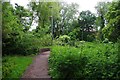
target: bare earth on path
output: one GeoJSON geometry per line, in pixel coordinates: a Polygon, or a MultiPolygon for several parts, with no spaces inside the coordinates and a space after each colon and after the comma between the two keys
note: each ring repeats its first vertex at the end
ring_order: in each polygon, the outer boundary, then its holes
{"type": "Polygon", "coordinates": [[[24,79],[27,78],[25,79],[30,78],[39,78],[43,79],[43,78],[51,80],[49,75],[48,74],[48,58],[50,54],[50,51],[46,51],[44,52],[40,53],[42,54],[37,55],[33,61],[33,62],[28,68],[25,72],[22,77],[22,79],[24,79]]]}

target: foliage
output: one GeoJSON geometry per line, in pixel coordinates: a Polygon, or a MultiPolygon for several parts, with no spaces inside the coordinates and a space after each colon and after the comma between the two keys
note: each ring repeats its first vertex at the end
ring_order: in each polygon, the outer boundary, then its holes
{"type": "Polygon", "coordinates": [[[13,50],[11,48],[15,47],[17,43],[18,40],[21,39],[21,36],[23,32],[21,31],[23,30],[20,26],[19,28],[20,24],[19,23],[18,25],[19,21],[15,15],[13,13],[14,9],[12,7],[8,2],[4,2],[5,3],[2,3],[3,8],[2,6],[3,9],[1,10],[3,10],[2,15],[2,19],[3,17],[2,22],[2,28],[3,26],[2,31],[2,40],[3,40],[2,44],[3,48],[3,54],[4,52],[3,56],[4,54],[8,54],[13,50]]]}
{"type": "Polygon", "coordinates": [[[60,36],[60,37],[53,40],[53,45],[63,45],[61,46],[69,45],[69,44],[71,40],[69,36],[67,35],[64,35],[60,36]]]}
{"type": "Polygon", "coordinates": [[[36,12],[36,14],[34,14],[36,19],[37,16],[38,20],[37,19],[38,23],[38,26],[43,28],[46,27],[44,26],[48,24],[49,26],[50,24],[50,17],[52,16],[54,19],[55,21],[58,17],[59,18],[60,15],[59,14],[60,7],[58,2],[44,2],[38,1],[40,2],[34,1],[36,2],[31,2],[29,5],[29,6],[33,12],[36,12]]]}
{"type": "Polygon", "coordinates": [[[40,48],[45,46],[49,46],[52,45],[52,41],[51,36],[47,34],[42,37],[39,38],[34,35],[33,35],[29,33],[28,34],[24,34],[21,40],[19,40],[21,41],[16,44],[19,45],[15,47],[15,50],[17,50],[17,54],[23,55],[27,55],[34,54],[38,53],[40,48]]]}
{"type": "Polygon", "coordinates": [[[70,39],[71,38],[67,35],[62,35],[64,36],[60,36],[59,39],[64,42],[67,43],[70,39]]]}
{"type": "Polygon", "coordinates": [[[61,26],[58,26],[60,33],[59,35],[65,35],[72,31],[72,28],[73,30],[75,26],[72,25],[75,21],[77,18],[75,15],[78,13],[78,4],[74,3],[69,4],[65,3],[61,3],[60,17],[59,25],[61,26]]]}
{"type": "Polygon", "coordinates": [[[115,1],[117,2],[112,2],[106,15],[106,20],[107,18],[108,24],[107,23],[106,27],[103,28],[104,37],[109,39],[111,41],[116,42],[118,37],[120,36],[120,25],[119,27],[120,21],[120,7],[119,9],[120,5],[120,1],[115,1]]]}
{"type": "Polygon", "coordinates": [[[74,28],[76,29],[72,29],[74,30],[72,31],[67,35],[71,37],[71,40],[74,40],[79,39],[79,35],[78,37],[79,32],[79,28],[74,28]]]}
{"type": "Polygon", "coordinates": [[[28,9],[25,9],[24,7],[17,4],[15,4],[15,8],[14,13],[20,21],[19,24],[21,24],[20,28],[21,27],[22,27],[24,32],[27,32],[30,28],[31,24],[32,26],[33,16],[32,17],[33,13],[28,9]]]}
{"type": "Polygon", "coordinates": [[[108,43],[109,41],[106,37],[105,40],[104,39],[103,43],[108,43]]]}
{"type": "Polygon", "coordinates": [[[103,27],[104,28],[106,24],[106,17],[105,16],[108,11],[108,10],[110,3],[111,2],[98,2],[96,6],[95,7],[96,11],[97,9],[97,14],[98,16],[95,23],[96,23],[96,27],[99,28],[98,34],[98,38],[99,40],[103,40],[104,39],[103,35],[104,35],[102,31],[103,27]]]}
{"type": "Polygon", "coordinates": [[[45,34],[47,35],[44,35],[44,37],[41,37],[39,41],[42,43],[40,44],[38,44],[44,47],[45,46],[51,46],[52,44],[52,39],[50,35],[49,34],[45,34]]]}
{"type": "Polygon", "coordinates": [[[6,56],[8,57],[3,57],[2,62],[2,75],[3,79],[6,78],[20,78],[23,74],[23,73],[31,62],[32,62],[32,57],[30,56],[6,56]]]}
{"type": "Polygon", "coordinates": [[[105,28],[105,19],[106,21],[105,15],[108,10],[110,2],[98,2],[96,6],[95,7],[96,11],[97,10],[98,15],[97,19],[98,21],[98,25],[100,28],[101,30],[104,26],[105,28]]]}
{"type": "Polygon", "coordinates": [[[12,52],[14,52],[15,55],[17,49],[17,53],[18,55],[30,55],[30,54],[34,54],[37,53],[39,51],[40,44],[39,43],[40,43],[41,41],[38,41],[38,39],[36,37],[29,33],[28,34],[25,34],[22,36],[22,39],[17,42],[16,46],[12,48],[14,48],[12,52]],[[39,44],[39,45],[38,44],[39,44]],[[14,51],[15,51],[15,52],[14,51]]]}
{"type": "MultiPolygon", "coordinates": [[[[37,31],[38,30],[34,31],[27,31],[30,29],[23,28],[24,25],[24,27],[28,24],[26,23],[27,22],[23,23],[24,21],[23,17],[24,17],[28,16],[27,17],[31,16],[31,12],[30,12],[22,7],[23,6],[20,6],[16,4],[16,9],[13,9],[12,5],[9,4],[11,3],[6,2],[2,3],[3,7],[3,11],[2,16],[3,18],[2,22],[3,26],[2,30],[2,34],[3,38],[2,36],[3,43],[2,41],[3,51],[3,56],[6,55],[12,55],[16,54],[21,55],[26,55],[33,54],[37,53],[42,46],[50,46],[52,43],[50,35],[48,33],[49,28],[48,26],[46,27],[45,25],[45,28],[41,28],[41,29],[37,31]],[[17,54],[16,52],[17,50],[17,54]]],[[[31,22],[28,22],[30,27],[31,22]]]]}
{"type": "MultiPolygon", "coordinates": [[[[81,36],[81,39],[79,40],[83,40],[88,41],[89,39],[90,34],[91,35],[94,34],[95,30],[94,29],[94,25],[96,18],[96,16],[88,10],[86,11],[82,11],[79,15],[78,19],[80,27],[80,32],[82,32],[80,36],[81,36]],[[84,35],[84,39],[83,37],[84,35]]],[[[91,37],[92,37],[93,36],[91,36],[91,37]]]]}
{"type": "Polygon", "coordinates": [[[120,66],[119,52],[119,40],[118,43],[113,44],[113,42],[117,42],[118,38],[119,36],[120,38],[120,1],[118,0],[114,2],[109,3],[103,2],[98,3],[96,7],[97,12],[97,16],[91,12],[89,10],[80,12],[78,17],[76,16],[78,12],[78,5],[73,3],[74,4],[70,4],[55,2],[42,2],[34,0],[36,1],[34,2],[30,2],[28,8],[29,6],[29,9],[25,9],[24,7],[17,4],[16,3],[15,8],[8,2],[2,2],[2,45],[3,57],[7,59],[3,59],[3,73],[4,77],[12,77],[16,76],[19,77],[22,73],[26,66],[29,61],[28,59],[27,61],[27,56],[23,58],[23,57],[15,57],[17,58],[11,57],[6,57],[9,55],[29,55],[34,54],[38,52],[40,48],[48,46],[51,46],[53,41],[53,44],[61,45],[63,46],[53,46],[51,55],[49,59],[50,67],[50,73],[53,78],[61,78],[59,77],[68,78],[72,78],[74,77],[79,78],[83,78],[87,79],[92,78],[96,79],[103,78],[101,79],[110,78],[117,78],[119,79],[120,72],[118,67],[120,66]],[[33,23],[39,24],[38,25],[35,30],[29,31],[31,26],[33,25],[33,23]],[[100,38],[98,42],[101,40],[104,40],[100,42],[104,42],[98,44],[96,38],[100,38]],[[52,42],[51,35],[51,29],[53,34],[54,39],[52,42]],[[18,69],[18,63],[20,63],[20,68],[22,66],[23,63],[23,68],[18,69]],[[96,39],[96,42],[95,43],[91,43],[85,42],[85,41],[89,41],[90,42],[95,41],[96,39]],[[23,60],[19,61],[20,58],[23,60]],[[53,18],[53,22],[52,24],[52,20],[53,18]],[[81,40],[85,40],[83,41],[79,41],[81,40]],[[18,72],[16,71],[19,70],[18,72]]]}
{"type": "Polygon", "coordinates": [[[89,43],[85,42],[85,43],[78,44],[81,45],[79,48],[77,48],[66,46],[53,46],[52,48],[52,52],[49,59],[49,71],[52,78],[78,78],[87,80],[88,79],[110,79],[119,79],[119,71],[120,71],[118,67],[119,67],[119,63],[117,61],[118,59],[117,54],[118,49],[116,45],[117,44],[105,44],[101,43],[99,44],[93,43],[89,43]]]}

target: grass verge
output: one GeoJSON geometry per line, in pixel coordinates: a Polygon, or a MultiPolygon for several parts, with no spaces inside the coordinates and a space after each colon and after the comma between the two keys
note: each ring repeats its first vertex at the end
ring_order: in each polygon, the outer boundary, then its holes
{"type": "Polygon", "coordinates": [[[5,78],[20,78],[23,74],[27,67],[32,63],[32,58],[33,60],[32,56],[5,56],[7,57],[3,57],[2,64],[2,77],[5,78]]]}

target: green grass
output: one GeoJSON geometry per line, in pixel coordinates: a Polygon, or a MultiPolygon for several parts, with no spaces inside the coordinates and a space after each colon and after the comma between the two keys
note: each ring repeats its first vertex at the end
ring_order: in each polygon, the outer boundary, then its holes
{"type": "Polygon", "coordinates": [[[2,76],[4,78],[20,78],[23,74],[24,72],[31,63],[32,61],[32,56],[5,56],[7,57],[3,57],[2,64],[2,69],[3,69],[2,73],[3,71],[2,76]]]}
{"type": "Polygon", "coordinates": [[[95,43],[85,42],[83,43],[77,43],[78,46],[73,47],[69,46],[53,46],[52,49],[49,59],[49,72],[53,79],[54,78],[77,78],[86,79],[86,80],[91,78],[92,79],[97,79],[102,78],[100,79],[115,78],[120,79],[119,74],[120,70],[119,69],[120,63],[118,59],[118,53],[119,55],[118,48],[117,44],[101,43],[95,43]]]}

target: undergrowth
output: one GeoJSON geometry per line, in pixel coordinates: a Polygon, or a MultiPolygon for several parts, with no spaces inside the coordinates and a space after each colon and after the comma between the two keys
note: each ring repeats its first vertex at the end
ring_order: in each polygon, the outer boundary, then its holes
{"type": "Polygon", "coordinates": [[[53,46],[52,49],[51,54],[49,58],[49,72],[53,79],[56,78],[61,78],[65,79],[68,78],[73,79],[73,78],[90,79],[120,79],[120,71],[119,67],[120,65],[118,59],[118,46],[117,44],[101,43],[90,43],[86,42],[78,44],[80,46],[76,48],[77,47],[63,46],[53,46]]]}

